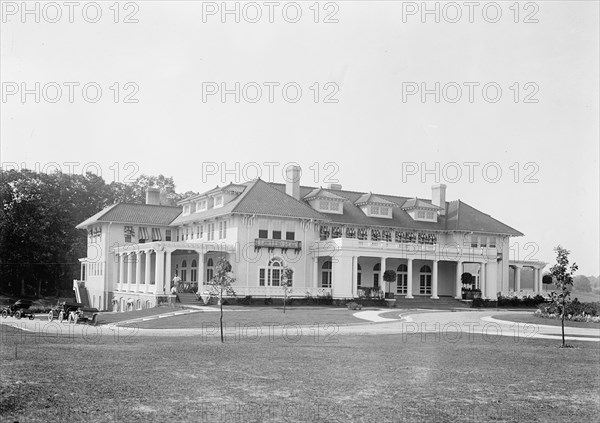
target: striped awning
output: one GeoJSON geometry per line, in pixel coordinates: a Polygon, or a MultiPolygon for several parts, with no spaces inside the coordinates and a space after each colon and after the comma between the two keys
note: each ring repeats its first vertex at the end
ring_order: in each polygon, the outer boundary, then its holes
{"type": "Polygon", "coordinates": [[[152,241],[162,241],[161,231],[160,228],[152,228],[152,241]]]}
{"type": "Polygon", "coordinates": [[[147,227],[139,227],[138,235],[138,239],[148,240],[149,239],[147,227]]]}

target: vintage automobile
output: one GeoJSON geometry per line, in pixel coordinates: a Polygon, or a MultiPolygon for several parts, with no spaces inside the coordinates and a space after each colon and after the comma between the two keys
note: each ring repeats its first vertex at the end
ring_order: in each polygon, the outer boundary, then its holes
{"type": "Polygon", "coordinates": [[[99,310],[95,308],[86,308],[82,303],[68,302],[63,302],[52,308],[48,315],[48,321],[52,321],[56,318],[61,323],[65,320],[75,323],[82,322],[96,325],[97,321],[97,317],[99,310]]]}
{"type": "Polygon", "coordinates": [[[29,312],[29,308],[30,308],[33,302],[30,300],[26,300],[20,299],[12,305],[7,306],[3,308],[1,313],[3,318],[12,317],[19,319],[23,317],[27,317],[32,321],[35,317],[33,313],[29,312]]]}

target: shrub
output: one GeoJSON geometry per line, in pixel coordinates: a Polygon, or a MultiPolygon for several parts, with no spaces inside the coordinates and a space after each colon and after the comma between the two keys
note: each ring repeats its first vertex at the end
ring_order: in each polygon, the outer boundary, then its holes
{"type": "Polygon", "coordinates": [[[237,304],[244,305],[251,305],[252,303],[252,297],[250,296],[244,296],[246,297],[236,299],[237,303],[237,304]]]}
{"type": "MultiPolygon", "coordinates": [[[[582,303],[576,297],[574,300],[566,305],[566,320],[589,322],[596,322],[600,321],[600,302],[590,302],[582,303]]],[[[559,306],[555,303],[549,304],[541,304],[536,311],[535,314],[543,317],[552,318],[560,318],[561,311],[559,306]]]]}
{"type": "Polygon", "coordinates": [[[360,310],[362,309],[362,305],[357,303],[353,301],[351,301],[346,304],[348,310],[360,310]]]}

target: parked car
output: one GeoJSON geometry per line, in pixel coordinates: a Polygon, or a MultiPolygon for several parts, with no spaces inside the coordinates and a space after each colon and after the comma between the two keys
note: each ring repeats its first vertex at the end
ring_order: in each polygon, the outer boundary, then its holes
{"type": "Polygon", "coordinates": [[[99,310],[95,308],[86,308],[82,303],[67,302],[63,302],[52,308],[48,315],[48,321],[52,321],[56,318],[61,323],[65,320],[75,323],[82,322],[96,325],[97,321],[97,317],[99,310]]]}
{"type": "Polygon", "coordinates": [[[35,318],[34,314],[28,311],[31,306],[33,302],[31,300],[27,300],[19,299],[13,305],[5,306],[2,310],[1,314],[3,318],[12,317],[19,319],[23,317],[28,317],[31,321],[35,318]]]}

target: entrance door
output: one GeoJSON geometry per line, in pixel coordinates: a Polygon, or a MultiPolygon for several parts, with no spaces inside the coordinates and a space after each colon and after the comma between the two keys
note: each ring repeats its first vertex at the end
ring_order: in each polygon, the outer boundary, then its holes
{"type": "Polygon", "coordinates": [[[431,268],[426,265],[421,267],[420,272],[420,294],[425,295],[431,295],[432,279],[432,275],[431,268]]]}

